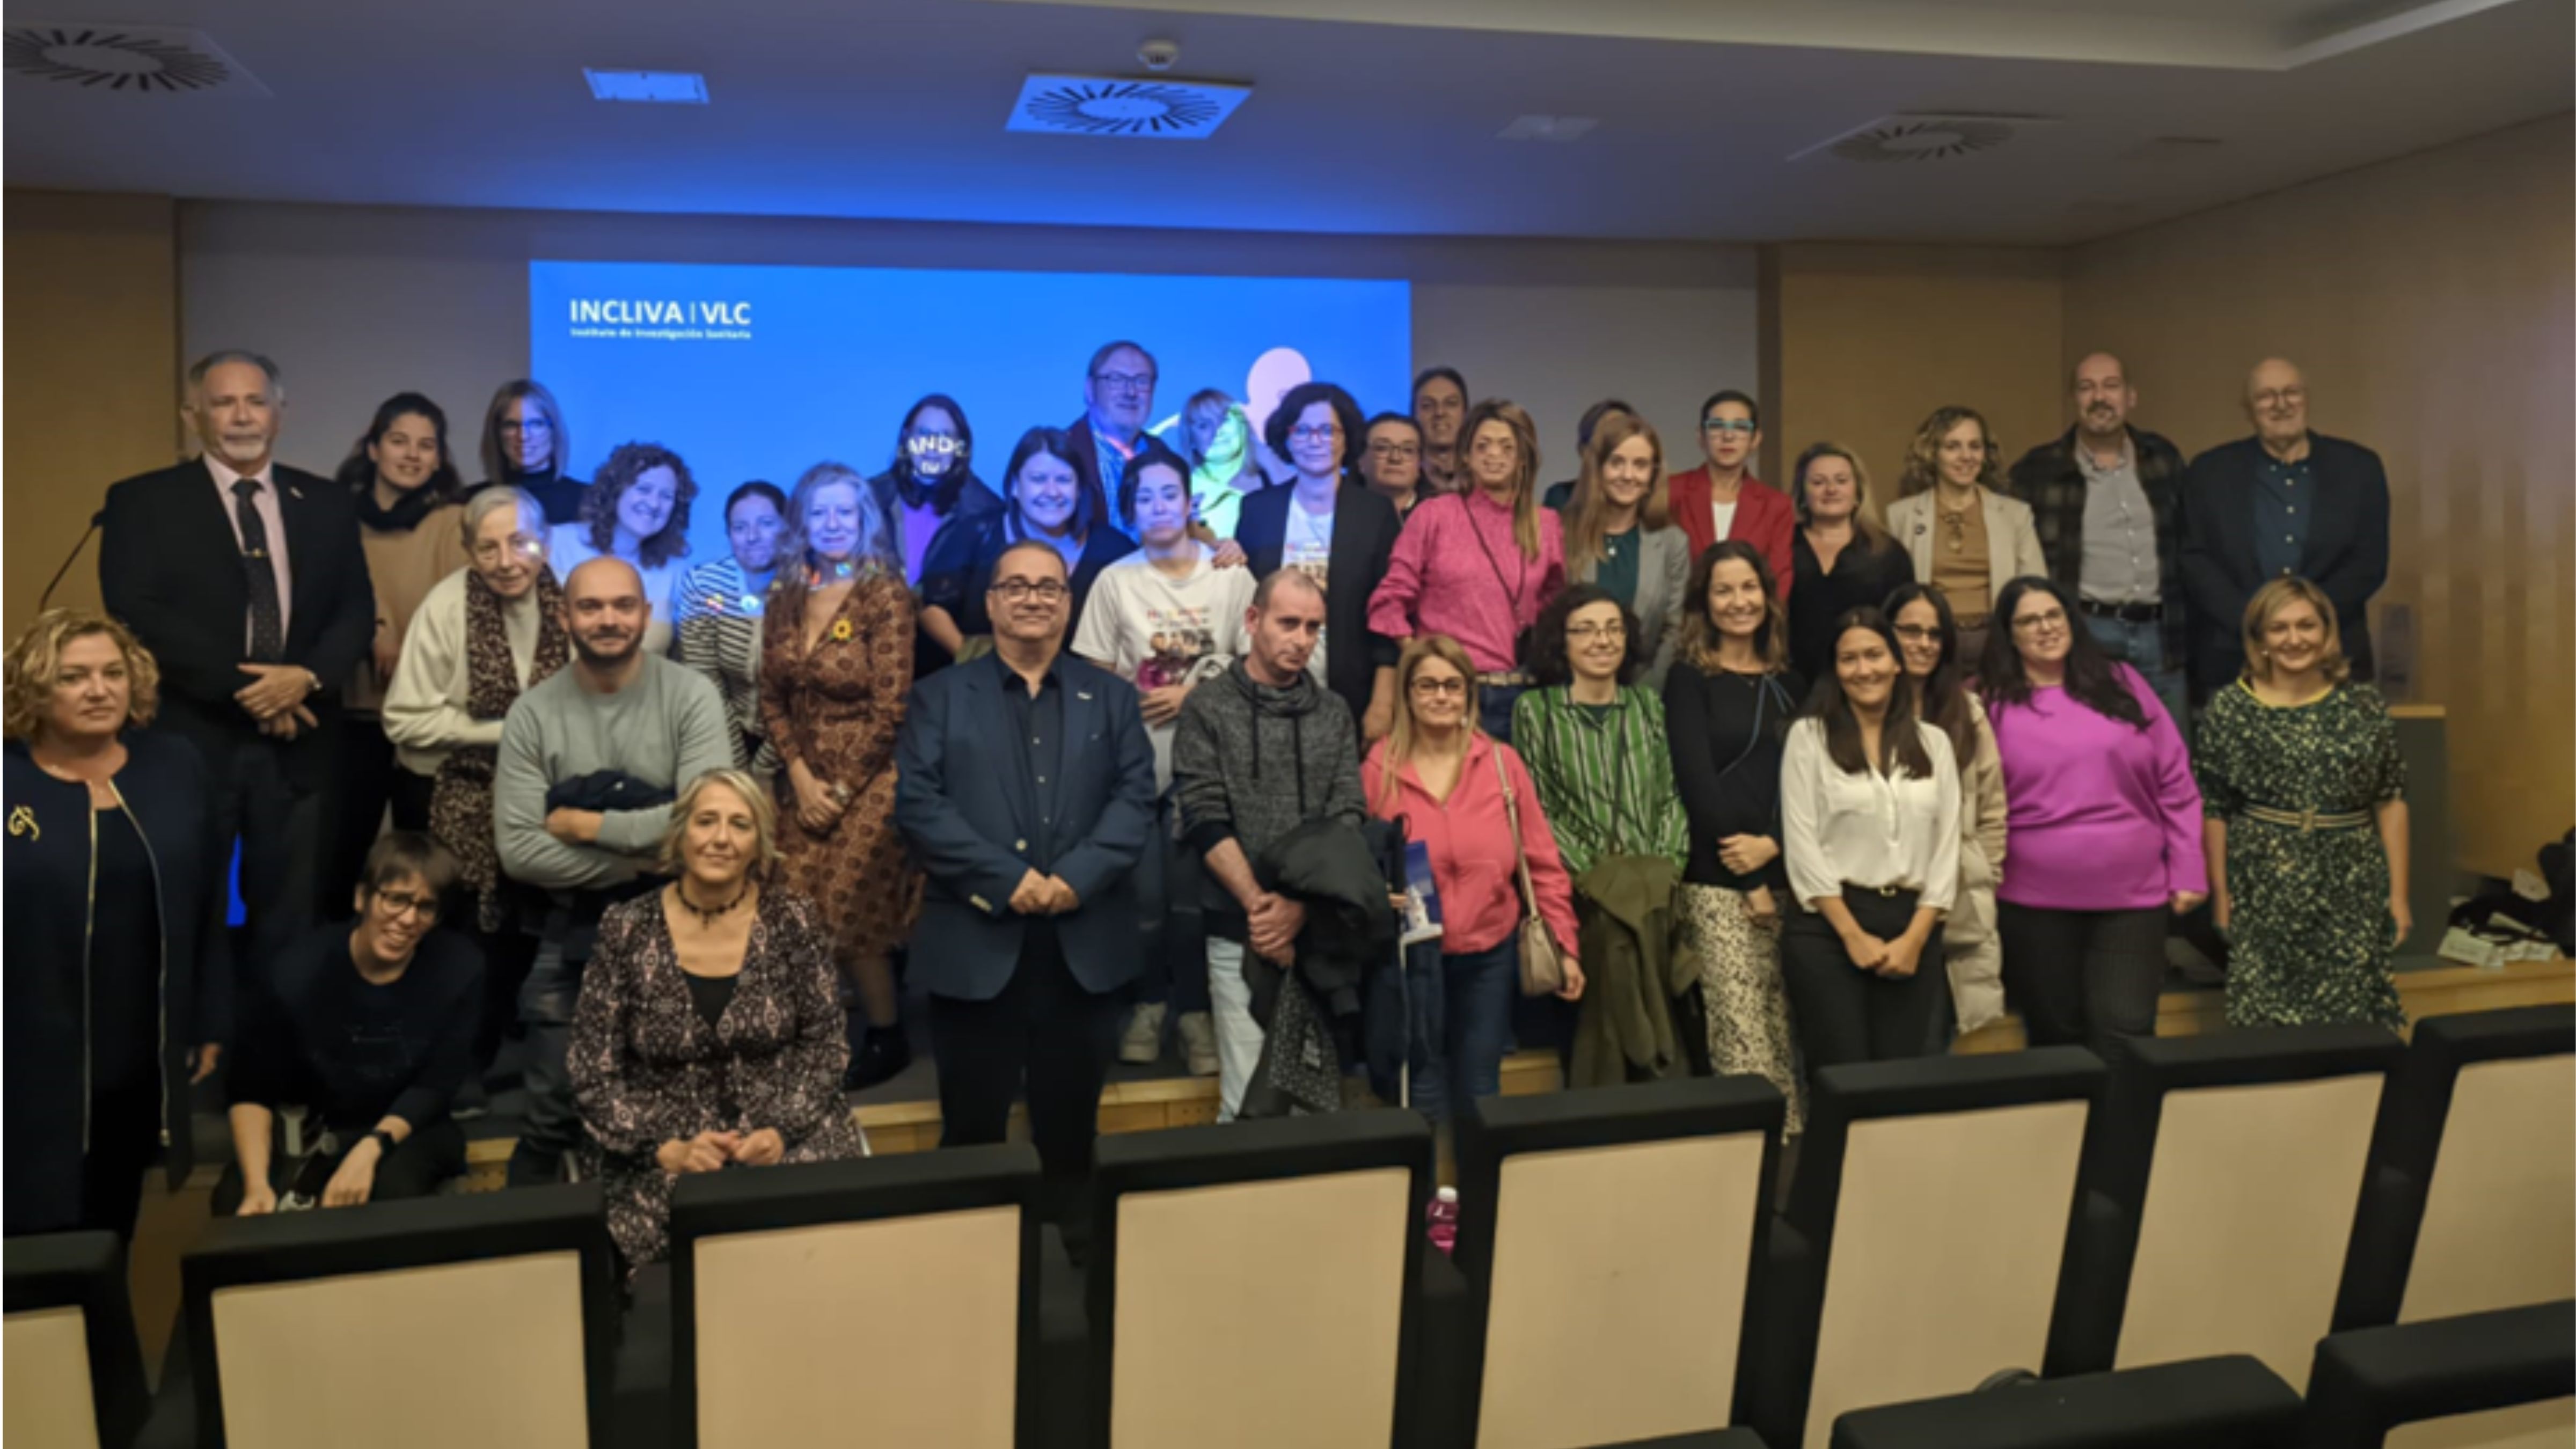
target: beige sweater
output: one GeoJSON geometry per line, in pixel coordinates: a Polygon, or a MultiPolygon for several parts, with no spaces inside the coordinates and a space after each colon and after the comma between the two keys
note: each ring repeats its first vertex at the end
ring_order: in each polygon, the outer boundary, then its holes
{"type": "MultiPolygon", "coordinates": [[[[398,655],[414,614],[435,583],[465,567],[470,559],[462,534],[463,505],[449,503],[427,513],[416,528],[408,532],[381,531],[361,525],[361,541],[376,599],[376,640],[398,655]]],[[[374,714],[381,712],[389,681],[379,674],[372,649],[351,676],[344,694],[344,703],[353,713],[374,714]]]]}

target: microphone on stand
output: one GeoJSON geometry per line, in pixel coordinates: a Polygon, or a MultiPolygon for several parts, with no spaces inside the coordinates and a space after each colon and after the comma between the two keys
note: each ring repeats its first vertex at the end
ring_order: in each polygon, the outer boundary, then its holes
{"type": "Polygon", "coordinates": [[[51,596],[90,539],[98,532],[103,523],[104,509],[92,514],[88,527],[65,558],[40,595],[38,609],[41,613],[49,604],[51,596]]]}

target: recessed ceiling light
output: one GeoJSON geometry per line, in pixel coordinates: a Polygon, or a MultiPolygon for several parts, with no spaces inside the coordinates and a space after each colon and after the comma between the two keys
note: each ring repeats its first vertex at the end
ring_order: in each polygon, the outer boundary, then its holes
{"type": "Polygon", "coordinates": [[[1598,117],[1534,115],[1520,116],[1498,133],[1498,139],[1513,141],[1532,140],[1566,142],[1578,139],[1598,125],[1598,117]]]}
{"type": "Polygon", "coordinates": [[[694,73],[585,69],[584,73],[595,100],[613,102],[707,105],[709,99],[704,76],[694,73]]]}

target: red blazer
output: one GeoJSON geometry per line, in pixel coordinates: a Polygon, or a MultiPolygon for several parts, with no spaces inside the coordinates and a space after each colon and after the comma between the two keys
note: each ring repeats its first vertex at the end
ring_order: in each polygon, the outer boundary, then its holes
{"type": "MultiPolygon", "coordinates": [[[[1782,598],[1787,598],[1792,580],[1792,542],[1796,524],[1792,505],[1785,494],[1747,473],[1742,481],[1728,539],[1754,543],[1769,563],[1782,598]]],[[[1668,481],[1669,501],[1675,520],[1687,535],[1694,560],[1719,539],[1714,535],[1708,467],[1703,466],[1671,474],[1668,481]]]]}

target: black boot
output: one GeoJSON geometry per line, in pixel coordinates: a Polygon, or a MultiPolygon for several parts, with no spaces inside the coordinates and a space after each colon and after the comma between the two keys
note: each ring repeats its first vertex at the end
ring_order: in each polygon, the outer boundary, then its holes
{"type": "Polygon", "coordinates": [[[912,1061],[912,1050],[901,1024],[887,1027],[868,1027],[863,1032],[842,1082],[844,1091],[861,1091],[888,1081],[906,1069],[912,1061]]]}

